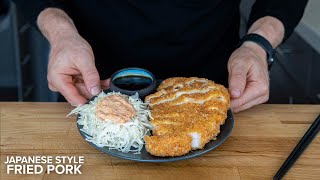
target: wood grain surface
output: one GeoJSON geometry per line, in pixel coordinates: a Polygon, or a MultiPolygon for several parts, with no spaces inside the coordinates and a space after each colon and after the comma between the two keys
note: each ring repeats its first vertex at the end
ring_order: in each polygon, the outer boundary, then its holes
{"type": "MultiPolygon", "coordinates": [[[[231,135],[224,144],[209,153],[188,160],[168,163],[139,163],[115,158],[94,149],[80,136],[76,127],[76,116],[66,117],[72,107],[66,103],[0,103],[1,139],[1,170],[0,179],[127,179],[163,179],[167,180],[190,179],[271,179],[311,124],[320,112],[320,105],[260,105],[235,115],[235,126],[231,135]],[[61,175],[54,173],[49,174],[43,173],[39,175],[6,175],[6,167],[4,163],[8,156],[36,156],[34,155],[53,156],[84,156],[85,162],[81,168],[82,175],[61,175]]],[[[284,178],[286,179],[320,179],[320,139],[319,134],[284,178]]]]}

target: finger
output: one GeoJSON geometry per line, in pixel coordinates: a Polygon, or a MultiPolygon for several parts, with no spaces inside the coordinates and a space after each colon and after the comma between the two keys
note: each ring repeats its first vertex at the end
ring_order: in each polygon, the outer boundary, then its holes
{"type": "MultiPolygon", "coordinates": [[[[247,73],[248,73],[250,66],[245,63],[235,63],[234,65],[230,67],[229,72],[229,92],[232,98],[236,98],[240,97],[243,93],[246,86],[247,73]]],[[[240,59],[239,62],[241,61],[240,59]]]]}
{"type": "Polygon", "coordinates": [[[81,74],[80,75],[72,76],[75,78],[79,80],[82,80],[83,82],[83,78],[81,74]]]}
{"type": "Polygon", "coordinates": [[[260,88],[261,85],[255,82],[249,82],[243,94],[240,98],[237,98],[231,99],[231,108],[233,109],[237,109],[243,105],[248,103],[259,97],[264,95],[264,93],[260,88]]]}
{"type": "Polygon", "coordinates": [[[74,84],[75,86],[78,90],[80,94],[88,99],[90,99],[92,96],[87,89],[84,83],[76,83],[74,84]]]}
{"type": "Polygon", "coordinates": [[[84,97],[80,95],[77,89],[74,85],[72,81],[72,77],[68,75],[57,75],[52,84],[53,84],[58,90],[66,99],[71,105],[77,106],[81,104],[83,104],[87,101],[84,97]]]}
{"type": "Polygon", "coordinates": [[[248,109],[256,105],[264,103],[268,101],[269,97],[270,96],[265,95],[265,96],[260,97],[253,100],[254,101],[249,101],[249,102],[239,107],[240,108],[233,109],[233,111],[237,113],[238,112],[248,109]]]}
{"type": "Polygon", "coordinates": [[[110,80],[110,78],[109,78],[105,80],[101,80],[100,83],[102,89],[104,89],[104,90],[109,88],[110,80]]]}
{"type": "Polygon", "coordinates": [[[80,76],[76,75],[78,76],[73,76],[73,81],[74,85],[76,83],[84,83],[84,81],[81,75],[80,76]]]}
{"type": "Polygon", "coordinates": [[[51,91],[56,92],[58,92],[58,89],[54,87],[51,83],[48,83],[48,87],[51,91]]]}
{"type": "Polygon", "coordinates": [[[92,62],[88,63],[88,61],[79,61],[78,68],[82,75],[85,85],[87,89],[90,93],[92,95],[96,95],[100,93],[101,91],[100,82],[100,78],[97,70],[94,63],[92,62]]]}

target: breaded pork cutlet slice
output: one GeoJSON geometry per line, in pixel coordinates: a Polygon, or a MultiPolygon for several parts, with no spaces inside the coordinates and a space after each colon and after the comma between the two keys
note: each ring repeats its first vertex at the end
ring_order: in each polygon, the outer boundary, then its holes
{"type": "Polygon", "coordinates": [[[190,119],[190,117],[182,118],[180,120],[176,121],[170,121],[170,119],[162,118],[157,118],[151,121],[151,123],[154,127],[153,132],[153,136],[160,136],[168,134],[175,132],[179,133],[183,132],[187,133],[191,138],[192,136],[192,143],[190,144],[192,149],[200,149],[207,143],[218,135],[220,131],[220,121],[217,121],[217,119],[220,119],[225,116],[221,116],[217,115],[218,116],[209,116],[206,118],[202,117],[198,118],[190,119]],[[187,123],[184,123],[183,120],[186,120],[187,123]]]}
{"type": "Polygon", "coordinates": [[[188,135],[184,133],[174,133],[172,134],[167,134],[160,136],[146,136],[144,137],[146,150],[153,155],[158,156],[163,156],[161,157],[168,156],[180,156],[186,154],[190,151],[191,151],[191,147],[190,145],[192,141],[192,138],[188,135]]]}
{"type": "Polygon", "coordinates": [[[193,149],[200,149],[204,147],[206,143],[216,138],[220,131],[220,125],[224,124],[224,122],[227,116],[226,114],[229,107],[230,98],[227,89],[222,86],[204,78],[186,78],[178,77],[176,78],[170,78],[163,81],[158,88],[158,92],[148,96],[145,98],[145,102],[149,103],[152,118],[150,122],[154,127],[153,132],[153,136],[145,136],[145,142],[147,151],[156,156],[178,156],[183,155],[193,149]]]}

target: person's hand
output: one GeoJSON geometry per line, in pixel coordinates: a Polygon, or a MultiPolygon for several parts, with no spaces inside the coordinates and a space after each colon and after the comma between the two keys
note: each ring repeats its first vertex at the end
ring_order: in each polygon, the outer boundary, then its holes
{"type": "Polygon", "coordinates": [[[266,61],[266,53],[261,47],[256,44],[252,42],[246,42],[236,50],[233,53],[228,61],[229,81],[229,92],[231,96],[231,107],[235,113],[249,108],[256,105],[266,102],[269,98],[269,82],[268,67],[266,61]]]}
{"type": "Polygon", "coordinates": [[[53,42],[51,42],[51,48],[49,57],[48,72],[47,76],[49,89],[56,92],[60,92],[66,99],[71,105],[77,105],[85,103],[86,101],[94,95],[96,95],[101,92],[101,88],[106,89],[109,85],[109,80],[100,81],[99,75],[95,65],[93,52],[90,46],[87,41],[83,39],[80,35],[76,33],[62,35],[53,42]]]}

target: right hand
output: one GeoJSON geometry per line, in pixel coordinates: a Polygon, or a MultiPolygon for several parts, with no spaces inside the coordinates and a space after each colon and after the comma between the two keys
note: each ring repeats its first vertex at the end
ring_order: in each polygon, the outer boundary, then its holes
{"type": "Polygon", "coordinates": [[[49,58],[47,79],[50,90],[61,93],[71,105],[77,105],[84,104],[88,99],[97,94],[101,92],[101,88],[106,89],[109,85],[109,80],[100,81],[100,78],[97,70],[95,66],[94,55],[91,47],[86,40],[84,40],[78,33],[72,33],[74,34],[63,35],[53,42],[51,42],[51,48],[49,58]]]}

